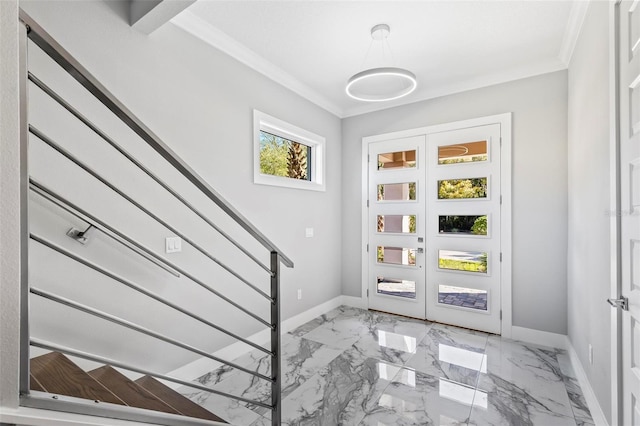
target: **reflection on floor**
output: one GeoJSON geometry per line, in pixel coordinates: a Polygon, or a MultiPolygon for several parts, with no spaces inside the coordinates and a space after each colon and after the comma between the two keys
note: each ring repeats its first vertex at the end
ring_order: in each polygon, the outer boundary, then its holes
{"type": "MultiPolygon", "coordinates": [[[[561,350],[525,344],[483,333],[342,306],[288,333],[283,339],[283,425],[370,425],[375,426],[400,425],[589,425],[593,422],[566,353],[561,350]]],[[[206,393],[182,389],[184,394],[235,425],[267,426],[271,424],[268,410],[206,393]]],[[[268,403],[270,399],[270,389],[266,382],[228,367],[222,367],[200,378],[199,382],[223,391],[268,403]]],[[[236,363],[269,375],[269,359],[257,350],[239,358],[236,363]]]]}

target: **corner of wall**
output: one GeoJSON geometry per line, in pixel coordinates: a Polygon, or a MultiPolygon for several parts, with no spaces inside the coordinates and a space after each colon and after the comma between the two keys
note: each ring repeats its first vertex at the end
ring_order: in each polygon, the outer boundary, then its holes
{"type": "Polygon", "coordinates": [[[0,142],[2,149],[0,156],[0,233],[0,308],[0,407],[11,408],[18,406],[19,373],[20,289],[21,266],[20,261],[21,228],[20,217],[20,162],[21,158],[20,145],[20,69],[19,58],[20,34],[21,26],[18,19],[18,0],[2,0],[0,4],[0,86],[2,95],[0,99],[0,142]]]}

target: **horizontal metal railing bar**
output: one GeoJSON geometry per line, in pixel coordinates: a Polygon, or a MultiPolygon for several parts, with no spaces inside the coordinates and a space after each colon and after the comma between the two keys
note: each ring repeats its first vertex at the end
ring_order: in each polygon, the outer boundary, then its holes
{"type": "Polygon", "coordinates": [[[30,188],[33,192],[72,215],[89,224],[100,231],[104,234],[138,254],[154,264],[178,278],[182,275],[168,265],[165,264],[163,260],[149,249],[141,244],[134,241],[111,230],[102,222],[93,216],[88,214],[77,206],[63,198],[51,190],[36,181],[32,178],[29,178],[30,188]]]}
{"type": "Polygon", "coordinates": [[[254,405],[268,409],[272,409],[271,405],[261,402],[223,392],[209,387],[166,375],[154,372],[104,357],[73,349],[64,346],[58,345],[32,337],[30,340],[31,345],[42,349],[60,352],[64,354],[104,364],[160,379],[168,381],[192,388],[208,392],[254,405]]]}
{"type": "Polygon", "coordinates": [[[155,425],[178,426],[209,426],[214,425],[229,426],[226,422],[222,423],[174,414],[151,411],[146,409],[120,405],[99,401],[84,399],[62,395],[30,390],[29,393],[20,394],[20,406],[48,410],[115,419],[119,419],[155,425]]]}
{"type": "MultiPolygon", "coordinates": [[[[35,136],[100,182],[167,229],[175,234],[232,275],[241,281],[254,289],[259,290],[244,278],[213,256],[184,234],[133,199],[96,172],[79,160],[69,152],[33,126],[29,124],[29,131],[35,136]]],[[[179,267],[165,260],[164,261],[182,274],[236,308],[268,327],[272,325],[266,321],[236,302],[230,299],[179,267]]],[[[264,296],[269,300],[273,300],[269,296],[262,292],[259,293],[264,296]]]]}
{"type": "Polygon", "coordinates": [[[220,234],[267,272],[271,275],[271,270],[262,262],[218,226],[160,178],[129,153],[92,122],[47,85],[29,71],[28,78],[39,88],[100,137],[122,155],[168,192],[220,234]]]}
{"type": "Polygon", "coordinates": [[[71,300],[31,286],[30,293],[72,308],[122,326],[163,341],[170,344],[232,367],[246,373],[267,381],[272,382],[272,378],[238,365],[238,364],[228,361],[210,354],[185,343],[179,341],[118,317],[71,300]]]}
{"type": "Polygon", "coordinates": [[[223,210],[230,217],[266,248],[270,251],[275,251],[279,253],[279,258],[286,267],[293,267],[293,262],[272,242],[215,190],[183,160],[172,150],[125,106],[101,84],[98,80],[26,13],[20,8],[20,19],[30,28],[27,36],[77,81],[138,135],[152,148],[206,196],[223,210]]]}
{"type": "Polygon", "coordinates": [[[31,233],[30,238],[39,243],[67,257],[92,269],[142,294],[176,310],[216,330],[257,349],[269,355],[274,355],[271,351],[263,347],[221,327],[197,315],[138,285],[96,264],[73,253],[44,238],[31,233]]]}

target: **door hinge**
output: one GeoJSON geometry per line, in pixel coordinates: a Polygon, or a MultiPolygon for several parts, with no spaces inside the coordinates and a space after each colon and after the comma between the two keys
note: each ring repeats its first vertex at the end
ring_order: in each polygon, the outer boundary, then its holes
{"type": "Polygon", "coordinates": [[[500,195],[500,205],[502,205],[503,199],[502,195],[500,195]]]}
{"type": "Polygon", "coordinates": [[[500,310],[500,319],[501,321],[503,317],[502,310],[500,310]]]}
{"type": "Polygon", "coordinates": [[[369,252],[369,244],[367,244],[366,247],[366,251],[369,252]]]}
{"type": "Polygon", "coordinates": [[[503,258],[502,252],[501,251],[499,256],[500,262],[502,262],[503,258]]]}
{"type": "Polygon", "coordinates": [[[367,208],[369,208],[369,200],[367,200],[367,208]]]}
{"type": "Polygon", "coordinates": [[[369,297],[369,289],[367,289],[367,297],[369,297]]]}
{"type": "Polygon", "coordinates": [[[499,140],[500,146],[502,146],[502,137],[500,137],[499,140]]]}
{"type": "Polygon", "coordinates": [[[370,160],[370,156],[368,153],[367,157],[367,161],[369,164],[370,160]]]}

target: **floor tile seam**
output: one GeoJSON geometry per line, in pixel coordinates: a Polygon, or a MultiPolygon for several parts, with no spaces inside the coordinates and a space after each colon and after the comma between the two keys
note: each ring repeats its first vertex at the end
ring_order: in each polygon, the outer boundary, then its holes
{"type": "MultiPolygon", "coordinates": [[[[573,419],[577,421],[578,419],[582,417],[576,411],[577,407],[575,407],[575,404],[569,393],[569,390],[567,386],[567,382],[571,379],[563,374],[563,381],[565,385],[565,389],[567,393],[567,397],[569,401],[569,405],[571,409],[571,411],[573,415],[573,419]]],[[[583,396],[582,391],[578,384],[576,383],[579,386],[577,387],[580,391],[580,395],[579,396],[584,399],[584,394],[583,396]]],[[[589,411],[589,415],[592,421],[593,420],[591,414],[589,411]]],[[[586,400],[585,402],[584,400],[585,404],[586,406],[586,400]]]]}
{"type": "MultiPolygon", "coordinates": [[[[400,381],[396,382],[393,380],[399,375],[402,373],[401,369],[406,367],[400,367],[400,370],[389,380],[387,382],[383,389],[380,392],[376,402],[378,402],[383,395],[385,395],[386,390],[394,383],[398,383],[403,384],[400,381]]],[[[359,421],[353,424],[360,425],[366,416],[372,413],[372,410],[368,411],[362,410],[364,411],[363,415],[359,420],[359,421]]],[[[378,406],[374,407],[375,408],[378,406]]]]}
{"type": "MultiPolygon", "coordinates": [[[[566,395],[566,404],[556,399],[553,400],[561,407],[566,407],[565,409],[566,413],[557,411],[552,409],[542,402],[538,401],[541,396],[538,392],[532,393],[532,390],[514,382],[496,375],[494,376],[509,383],[535,400],[544,410],[548,415],[559,416],[565,418],[570,418],[575,420],[576,418],[572,402],[567,392],[563,382],[563,388],[566,395]]],[[[478,383],[477,391],[487,392],[488,395],[498,390],[499,386],[494,385],[493,389],[484,389],[480,388],[478,383]]],[[[495,379],[489,378],[492,382],[495,379]]],[[[561,392],[558,396],[562,396],[561,392]]],[[[491,375],[495,375],[492,372],[491,375]]]]}
{"type": "MultiPolygon", "coordinates": [[[[229,373],[225,378],[214,384],[210,386],[214,389],[219,386],[223,384],[227,384],[231,379],[236,379],[240,375],[244,374],[245,377],[250,376],[258,378],[257,376],[251,374],[238,369],[234,368],[234,371],[229,373]]],[[[268,376],[271,374],[267,372],[268,373],[259,373],[268,376]]],[[[248,366],[240,365],[244,368],[248,368],[248,366]]],[[[259,378],[261,381],[268,381],[261,378],[259,378]]],[[[253,370],[252,371],[257,373],[257,371],[253,370]]]]}
{"type": "Polygon", "coordinates": [[[473,413],[474,403],[475,405],[476,396],[478,393],[477,383],[476,382],[476,386],[474,389],[474,393],[472,401],[469,408],[469,412],[467,417],[466,422],[467,425],[471,424],[471,418],[473,413]]]}
{"type": "MultiPolygon", "coordinates": [[[[475,392],[480,389],[477,388],[479,379],[476,379],[476,385],[471,385],[460,382],[449,378],[436,375],[430,373],[424,372],[415,368],[405,366],[401,368],[413,371],[421,375],[426,376],[438,380],[445,380],[456,384],[473,390],[475,397],[475,392]]],[[[395,383],[404,385],[404,383],[397,381],[391,380],[388,384],[395,383]]],[[[402,372],[399,371],[394,378],[402,372]]]]}
{"type": "Polygon", "coordinates": [[[382,362],[389,365],[400,368],[401,369],[415,370],[415,369],[406,365],[408,361],[401,364],[394,362],[382,359],[375,357],[369,357],[367,358],[373,359],[377,361],[382,362]]]}

